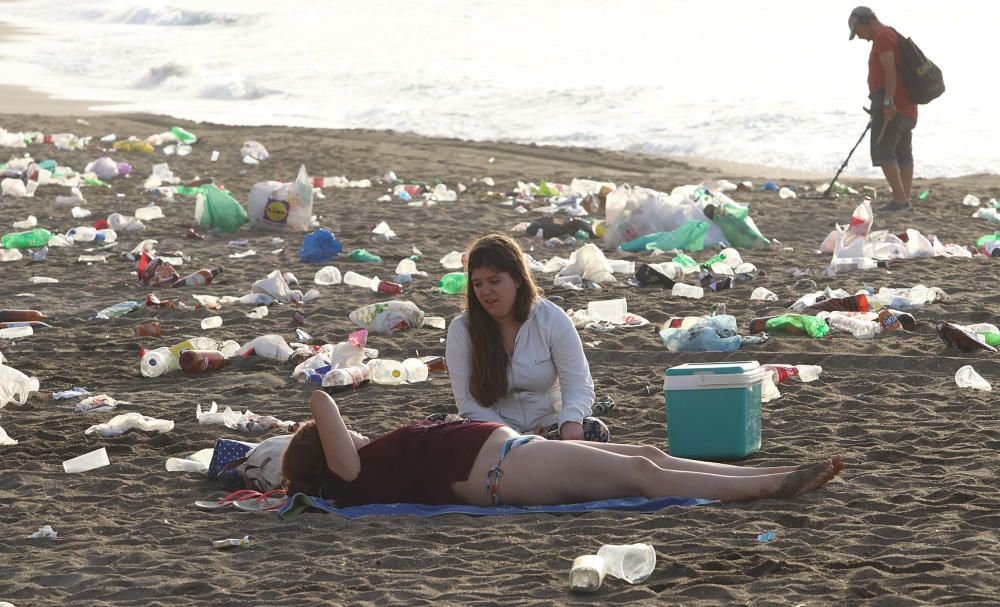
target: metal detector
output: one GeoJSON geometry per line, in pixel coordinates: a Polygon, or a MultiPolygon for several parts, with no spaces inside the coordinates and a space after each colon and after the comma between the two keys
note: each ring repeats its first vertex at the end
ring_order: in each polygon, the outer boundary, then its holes
{"type": "MultiPolygon", "coordinates": [[[[806,194],[798,197],[802,199],[829,199],[834,197],[833,187],[842,172],[848,164],[850,159],[857,148],[868,132],[872,125],[872,120],[870,117],[868,122],[860,137],[850,151],[842,164],[833,177],[825,191],[820,194],[806,194]]],[[[866,113],[871,114],[869,108],[863,108],[866,113]]]]}

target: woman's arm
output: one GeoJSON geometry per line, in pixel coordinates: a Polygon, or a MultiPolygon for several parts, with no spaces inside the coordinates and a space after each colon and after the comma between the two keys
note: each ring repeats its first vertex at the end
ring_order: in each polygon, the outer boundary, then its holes
{"type": "Polygon", "coordinates": [[[592,405],[595,399],[594,384],[580,337],[570,318],[563,311],[555,316],[549,329],[551,333],[551,356],[559,381],[562,403],[559,419],[560,429],[567,422],[582,422],[583,418],[592,415],[592,405]]]}
{"type": "Polygon", "coordinates": [[[350,482],[357,478],[360,471],[360,461],[354,439],[343,420],[335,401],[324,391],[318,390],[313,392],[309,402],[312,415],[315,421],[323,448],[328,469],[345,481],[350,482]]]}
{"type": "Polygon", "coordinates": [[[508,424],[495,409],[483,406],[476,401],[469,389],[469,382],[471,374],[471,345],[466,323],[456,318],[451,324],[449,328],[446,345],[446,357],[449,377],[458,410],[458,414],[464,418],[477,421],[492,422],[503,424],[508,424]]]}

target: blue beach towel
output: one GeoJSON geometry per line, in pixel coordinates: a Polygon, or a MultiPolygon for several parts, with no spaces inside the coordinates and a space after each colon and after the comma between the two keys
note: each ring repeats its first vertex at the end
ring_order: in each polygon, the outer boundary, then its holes
{"type": "Polygon", "coordinates": [[[350,519],[375,515],[389,516],[402,515],[429,517],[446,514],[461,514],[480,516],[544,513],[566,513],[605,510],[649,512],[660,510],[669,506],[690,506],[707,504],[715,501],[706,499],[669,497],[650,499],[635,497],[594,501],[574,504],[520,507],[512,506],[484,507],[464,505],[448,505],[432,506],[417,504],[375,504],[351,507],[339,508],[332,502],[321,498],[300,493],[296,495],[278,510],[279,517],[285,520],[291,520],[299,516],[309,508],[314,508],[350,519]]]}

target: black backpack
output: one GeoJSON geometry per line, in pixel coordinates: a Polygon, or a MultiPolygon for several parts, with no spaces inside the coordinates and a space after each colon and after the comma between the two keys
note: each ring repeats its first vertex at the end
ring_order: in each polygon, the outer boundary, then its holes
{"type": "Polygon", "coordinates": [[[900,61],[899,65],[903,83],[912,101],[917,104],[926,104],[940,96],[945,90],[942,72],[940,68],[930,60],[924,54],[911,38],[907,38],[897,32],[900,55],[900,61]]]}

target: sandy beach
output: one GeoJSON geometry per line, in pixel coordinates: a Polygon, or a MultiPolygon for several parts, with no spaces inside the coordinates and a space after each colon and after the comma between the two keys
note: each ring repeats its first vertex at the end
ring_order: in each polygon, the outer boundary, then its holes
{"type": "MultiPolygon", "coordinates": [[[[75,262],[85,246],[53,249],[42,264],[24,260],[0,264],[0,308],[34,308],[48,313],[53,327],[0,347],[9,365],[38,378],[42,388],[23,405],[9,404],[0,414],[0,424],[19,445],[0,447],[0,600],[17,605],[539,605],[603,603],[617,605],[994,605],[1000,586],[997,529],[1000,498],[996,468],[1000,415],[996,393],[957,389],[953,373],[967,363],[995,384],[1000,374],[997,356],[947,350],[933,329],[937,321],[996,323],[1000,260],[985,258],[904,260],[876,270],[822,276],[830,257],[816,252],[834,223],[846,223],[859,200],[780,200],[775,192],[733,193],[745,203],[763,234],[780,242],[768,249],[742,252],[761,272],[753,280],[695,301],[672,297],[667,290],[610,285],[599,291],[553,289],[551,274],[536,277],[564,309],[586,307],[587,301],[626,297],[629,310],[657,324],[671,317],[706,314],[712,303],[724,303],[745,330],[750,319],[778,312],[804,293],[790,269],[807,270],[820,288],[937,286],[951,297],[916,311],[917,329],[860,341],[842,333],[820,340],[783,336],[731,353],[672,354],[652,327],[581,332],[599,396],[612,396],[617,406],[605,417],[615,441],[668,447],[662,386],[664,368],[687,362],[729,360],[823,365],[818,382],[784,384],[783,397],[763,406],[763,447],[744,461],[745,465],[780,465],[844,453],[848,468],[828,486],[801,499],[667,509],[656,513],[594,512],[574,515],[374,517],[351,520],[313,512],[287,523],[272,515],[197,511],[192,502],[222,496],[223,490],[196,474],[165,472],[164,461],[212,446],[217,438],[249,439],[233,430],[197,424],[194,407],[212,403],[298,421],[307,418],[309,386],[289,378],[292,366],[250,356],[214,373],[146,378],[139,373],[139,349],[173,344],[197,334],[243,342],[270,332],[294,339],[296,307],[275,305],[265,319],[249,320],[244,306],[225,306],[222,328],[203,333],[198,323],[209,311],[141,309],[120,319],[92,320],[99,309],[152,292],[135,282],[135,264],[114,254],[94,266],[75,262]],[[572,595],[566,581],[571,560],[606,543],[650,542],[657,551],[657,568],[648,580],[633,587],[611,578],[595,597],[572,595]],[[114,413],[74,414],[72,401],[53,401],[50,394],[75,386],[126,401],[115,413],[135,411],[177,423],[169,434],[130,433],[106,440],[83,432],[114,413]],[[104,446],[112,465],[82,474],[63,473],[61,461],[104,446]],[[252,549],[213,551],[211,540],[252,535],[252,549]],[[156,318],[164,328],[162,338],[136,338],[133,326],[156,318]],[[750,292],[760,285],[778,294],[779,302],[750,302],[750,292]],[[43,524],[59,532],[56,539],[26,539],[43,524]],[[59,284],[31,284],[31,276],[55,277],[59,284]],[[776,534],[770,543],[756,540],[766,530],[776,534]]],[[[105,115],[3,104],[0,125],[6,129],[95,136],[87,150],[59,151],[47,143],[0,151],[0,161],[26,153],[80,169],[102,154],[96,140],[107,133],[144,138],[178,124],[199,136],[192,155],[111,153],[134,166],[132,177],[83,192],[93,216],[78,220],[53,200],[67,188],[43,185],[34,198],[0,198],[3,233],[30,214],[54,234],[117,212],[129,213],[155,199],[140,188],[154,163],[167,162],[180,178],[213,177],[244,203],[252,184],[269,179],[291,181],[302,163],[313,174],[373,180],[372,189],[325,189],[313,212],[349,249],[363,247],[383,257],[380,266],[337,260],[338,269],[385,277],[416,247],[428,276],[406,285],[400,297],[449,320],[459,312],[461,298],[433,289],[445,272],[437,260],[483,233],[539,218],[490,201],[487,191],[510,192],[519,181],[567,183],[578,176],[662,190],[715,178],[812,187],[830,178],[771,168],[592,150],[434,139],[400,133],[200,124],[154,115],[105,115]],[[391,169],[402,179],[470,186],[457,200],[422,209],[376,199],[387,191],[380,178],[391,169]],[[263,143],[272,156],[257,167],[242,164],[238,148],[249,138],[263,143]],[[369,230],[384,219],[399,237],[389,241],[373,238],[369,230]]],[[[159,251],[181,251],[191,257],[180,272],[222,265],[225,274],[197,294],[240,295],[273,270],[291,271],[307,290],[318,267],[298,261],[303,234],[287,234],[282,245],[272,244],[273,233],[249,230],[189,239],[195,205],[180,198],[160,203],[166,215],[138,233],[119,234],[118,252],[153,237],[159,251]],[[233,260],[234,239],[247,239],[257,255],[233,260]]],[[[985,200],[1000,194],[996,175],[916,181],[915,190],[932,192],[912,213],[875,215],[875,229],[914,229],[965,245],[995,229],[960,202],[970,192],[985,200]]],[[[446,377],[400,386],[372,386],[337,398],[350,423],[369,436],[455,406],[446,377]]],[[[340,285],[320,287],[321,297],[300,309],[310,334],[335,344],[354,329],[347,313],[383,296],[340,285]]],[[[424,328],[368,340],[385,358],[444,354],[444,330],[424,328]]],[[[522,236],[519,241],[535,258],[568,257],[575,247],[546,248],[522,236]]],[[[610,258],[649,262],[649,254],[604,251],[610,258]]],[[[190,289],[156,292],[194,305],[190,289]]],[[[846,179],[855,188],[883,183],[846,179]]]]}

